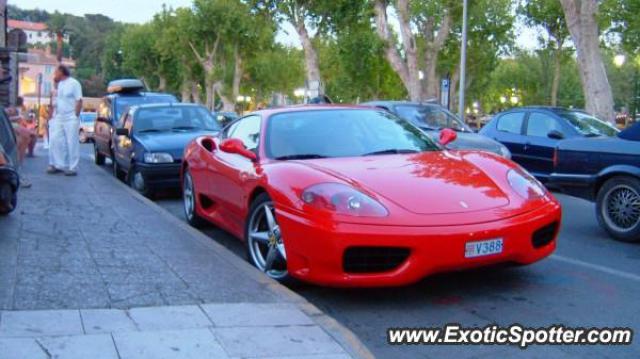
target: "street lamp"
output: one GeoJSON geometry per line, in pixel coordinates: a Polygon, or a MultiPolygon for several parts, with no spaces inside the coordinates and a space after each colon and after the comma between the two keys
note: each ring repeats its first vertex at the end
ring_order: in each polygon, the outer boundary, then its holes
{"type": "Polygon", "coordinates": [[[518,104],[520,100],[518,96],[514,94],[514,95],[511,96],[510,99],[511,104],[516,105],[518,104]]]}

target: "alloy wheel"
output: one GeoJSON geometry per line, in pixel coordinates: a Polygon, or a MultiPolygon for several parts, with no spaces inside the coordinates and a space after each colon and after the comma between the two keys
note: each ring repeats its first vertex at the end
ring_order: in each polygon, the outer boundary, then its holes
{"type": "Polygon", "coordinates": [[[195,199],[193,187],[193,182],[190,174],[188,172],[184,174],[183,195],[183,201],[185,213],[188,219],[192,220],[194,216],[195,206],[195,199]]]}
{"type": "Polygon", "coordinates": [[[602,215],[608,226],[618,231],[623,232],[630,231],[636,227],[640,221],[640,194],[633,188],[625,184],[621,184],[612,188],[605,194],[604,201],[604,206],[602,206],[602,215]]]}
{"type": "Polygon", "coordinates": [[[281,233],[280,228],[275,218],[273,202],[267,201],[255,209],[251,215],[249,224],[248,243],[249,252],[252,260],[256,267],[272,278],[278,280],[285,278],[288,274],[286,262],[286,252],[281,233]]]}

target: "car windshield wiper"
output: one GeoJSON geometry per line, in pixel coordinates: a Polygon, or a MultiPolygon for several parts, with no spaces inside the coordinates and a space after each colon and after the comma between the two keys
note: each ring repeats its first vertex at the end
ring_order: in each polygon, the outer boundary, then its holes
{"type": "Polygon", "coordinates": [[[388,149],[386,150],[382,150],[364,154],[363,156],[383,155],[388,154],[405,154],[416,153],[420,152],[418,150],[408,149],[388,149]]]}
{"type": "Polygon", "coordinates": [[[172,130],[189,130],[200,129],[199,127],[193,126],[175,126],[177,127],[173,127],[172,130]]]}
{"type": "Polygon", "coordinates": [[[277,157],[274,159],[279,160],[297,160],[312,159],[316,159],[327,158],[327,156],[316,154],[298,154],[296,155],[290,155],[277,157]]]}
{"type": "Polygon", "coordinates": [[[441,128],[432,126],[424,125],[420,125],[420,128],[424,130],[434,131],[438,131],[442,129],[441,128]]]}

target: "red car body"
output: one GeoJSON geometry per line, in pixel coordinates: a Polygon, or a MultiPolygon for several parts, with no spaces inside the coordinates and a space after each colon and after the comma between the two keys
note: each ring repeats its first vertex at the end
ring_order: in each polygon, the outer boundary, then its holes
{"type": "Polygon", "coordinates": [[[266,127],[272,115],[293,111],[326,110],[334,107],[318,106],[261,111],[256,113],[263,120],[256,160],[220,150],[221,138],[201,137],[190,143],[185,150],[183,173],[188,170],[193,180],[196,214],[245,241],[245,227],[252,202],[260,193],[267,193],[275,205],[275,213],[286,249],[286,265],[290,276],[305,281],[323,285],[370,287],[407,285],[435,273],[506,263],[529,264],[545,258],[554,251],[561,217],[561,207],[549,192],[534,198],[525,198],[513,189],[507,177],[509,170],[522,170],[510,161],[487,152],[443,150],[410,154],[281,161],[268,158],[264,148],[266,127]],[[310,206],[301,199],[304,190],[320,183],[339,183],[353,187],[381,203],[389,214],[382,217],[356,217],[337,214],[310,206]],[[496,238],[503,239],[503,251],[498,254],[469,258],[464,255],[467,244],[496,238]],[[366,271],[366,263],[381,262],[380,270],[366,271]],[[355,267],[349,264],[349,260],[359,261],[355,267]]]}

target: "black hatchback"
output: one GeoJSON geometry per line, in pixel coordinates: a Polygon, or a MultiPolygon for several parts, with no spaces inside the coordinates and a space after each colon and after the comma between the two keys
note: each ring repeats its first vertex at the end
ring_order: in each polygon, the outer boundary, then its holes
{"type": "Polygon", "coordinates": [[[17,166],[17,153],[16,140],[13,129],[10,122],[3,109],[0,109],[0,215],[5,215],[13,211],[17,205],[17,194],[19,186],[19,177],[16,170],[17,166]]]}

